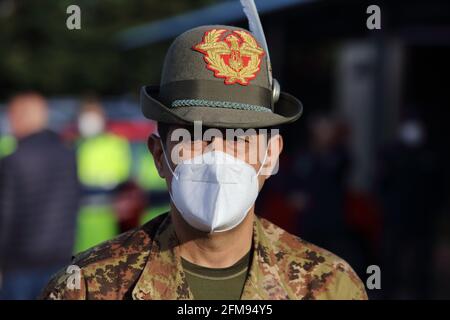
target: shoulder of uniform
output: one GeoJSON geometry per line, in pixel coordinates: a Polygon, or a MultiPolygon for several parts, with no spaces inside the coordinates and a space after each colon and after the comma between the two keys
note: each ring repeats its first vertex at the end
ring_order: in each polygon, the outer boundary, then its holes
{"type": "Polygon", "coordinates": [[[60,270],[55,274],[52,277],[48,283],[44,288],[37,299],[46,300],[86,300],[86,290],[84,280],[82,277],[80,270],[72,269],[69,266],[60,270]]]}
{"type": "Polygon", "coordinates": [[[114,238],[76,255],[73,259],[71,265],[61,270],[55,274],[41,295],[41,298],[48,299],[84,299],[87,297],[102,298],[103,294],[112,292],[120,294],[126,291],[128,286],[132,284],[137,276],[144,267],[150,250],[153,234],[161,223],[165,215],[154,219],[142,226],[124,233],[114,238]],[[66,285],[72,281],[76,281],[80,282],[78,290],[71,290],[69,286],[66,285]]]}
{"type": "Polygon", "coordinates": [[[72,263],[82,268],[85,268],[93,264],[104,262],[108,260],[112,260],[140,252],[144,249],[149,242],[150,238],[142,228],[143,227],[133,229],[121,234],[110,240],[101,243],[87,250],[77,254],[72,258],[72,263]]]}
{"type": "Polygon", "coordinates": [[[316,266],[321,265],[322,267],[335,268],[345,268],[349,265],[345,261],[327,250],[306,241],[288,232],[276,225],[265,219],[260,218],[260,222],[263,228],[266,237],[270,242],[273,251],[277,260],[285,259],[289,259],[303,262],[303,268],[307,271],[311,270],[316,266]]]}
{"type": "Polygon", "coordinates": [[[104,242],[76,255],[73,259],[73,264],[74,264],[82,268],[86,268],[99,263],[103,264],[109,261],[113,262],[117,260],[123,261],[126,257],[144,253],[149,250],[153,235],[158,227],[164,219],[166,215],[162,215],[148,222],[142,226],[123,233],[112,239],[104,242]]]}
{"type": "Polygon", "coordinates": [[[265,219],[260,218],[260,222],[264,231],[265,235],[269,240],[274,258],[286,282],[294,286],[297,292],[301,291],[305,298],[318,299],[322,298],[331,299],[365,299],[367,298],[363,283],[348,263],[343,259],[325,249],[308,242],[284,230],[265,219]]]}

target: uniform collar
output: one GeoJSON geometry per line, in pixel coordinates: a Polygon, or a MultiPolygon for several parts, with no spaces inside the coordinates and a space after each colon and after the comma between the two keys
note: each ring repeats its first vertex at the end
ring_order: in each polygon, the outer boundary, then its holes
{"type": "MultiPolygon", "coordinates": [[[[185,299],[189,300],[193,299],[193,295],[187,283],[181,262],[181,257],[179,253],[179,243],[169,214],[161,224],[155,234],[147,262],[132,292],[132,298],[140,300],[181,300],[185,299]]],[[[253,231],[253,256],[252,261],[247,279],[245,283],[241,299],[245,300],[250,299],[288,299],[288,289],[284,284],[278,270],[275,254],[259,218],[255,216],[253,231]]]]}

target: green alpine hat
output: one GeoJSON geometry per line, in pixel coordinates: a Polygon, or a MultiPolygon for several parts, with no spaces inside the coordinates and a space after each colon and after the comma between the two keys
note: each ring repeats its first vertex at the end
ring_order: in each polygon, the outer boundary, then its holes
{"type": "Polygon", "coordinates": [[[163,67],[160,86],[144,86],[141,90],[141,107],[144,115],[148,118],[159,122],[188,125],[201,120],[203,126],[229,128],[253,128],[268,127],[293,122],[301,116],[303,107],[298,99],[284,92],[274,93],[276,86],[270,85],[270,74],[267,65],[266,53],[250,32],[244,29],[230,26],[214,25],[198,27],[185,32],[176,38],[167,52],[163,67]]]}

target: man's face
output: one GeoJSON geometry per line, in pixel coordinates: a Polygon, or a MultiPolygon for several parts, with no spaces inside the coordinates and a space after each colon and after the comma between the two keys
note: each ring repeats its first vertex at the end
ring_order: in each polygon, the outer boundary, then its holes
{"type": "MultiPolygon", "coordinates": [[[[279,134],[266,129],[261,130],[257,129],[228,129],[204,128],[197,130],[193,127],[185,127],[173,125],[169,127],[165,141],[162,140],[167,158],[173,172],[177,164],[183,161],[191,159],[205,153],[213,151],[219,151],[224,152],[247,163],[254,168],[256,172],[260,172],[258,177],[260,190],[266,179],[272,174],[275,174],[274,169],[277,165],[278,158],[283,146],[283,140],[279,134]]],[[[165,160],[161,144],[160,138],[153,136],[149,138],[149,148],[155,161],[156,166],[161,177],[165,178],[169,187],[171,186],[172,173],[165,160]]]]}
{"type": "Polygon", "coordinates": [[[32,94],[25,94],[16,96],[10,103],[8,107],[8,118],[12,133],[12,134],[18,138],[24,137],[31,133],[38,131],[46,127],[48,119],[48,113],[46,101],[39,95],[31,93],[32,94]]]}

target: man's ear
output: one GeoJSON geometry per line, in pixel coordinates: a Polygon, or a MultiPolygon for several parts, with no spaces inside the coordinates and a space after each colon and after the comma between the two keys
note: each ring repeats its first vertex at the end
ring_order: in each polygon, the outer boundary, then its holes
{"type": "Polygon", "coordinates": [[[164,169],[163,171],[164,165],[164,156],[161,142],[161,138],[153,134],[149,136],[147,143],[148,148],[153,157],[155,165],[161,178],[165,178],[164,169]]]}
{"type": "Polygon", "coordinates": [[[283,149],[283,139],[280,134],[276,134],[269,139],[267,147],[267,153],[265,162],[261,171],[261,175],[268,176],[274,175],[278,172],[279,162],[279,158],[281,153],[283,149]]]}

